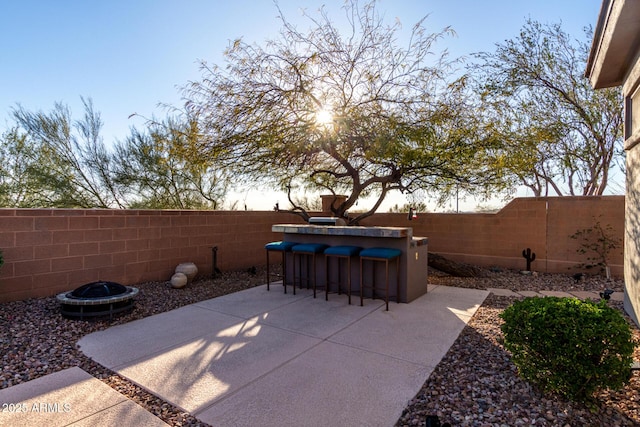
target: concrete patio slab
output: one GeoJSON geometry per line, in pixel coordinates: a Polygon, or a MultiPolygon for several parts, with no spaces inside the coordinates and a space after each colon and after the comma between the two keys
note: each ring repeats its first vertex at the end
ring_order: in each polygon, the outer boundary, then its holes
{"type": "MultiPolygon", "coordinates": [[[[213,332],[159,353],[155,353],[127,364],[107,366],[160,397],[191,413],[195,413],[212,404],[223,395],[233,392],[318,344],[320,340],[304,335],[293,333],[261,324],[262,315],[245,320],[234,318],[235,322],[231,327],[220,328],[214,323],[209,324],[213,332]]],[[[88,355],[102,365],[102,360],[99,353],[88,355]]],[[[132,341],[128,345],[136,345],[132,341]]]]}
{"type": "Polygon", "coordinates": [[[599,293],[597,292],[581,291],[570,291],[569,293],[577,298],[582,299],[588,299],[599,300],[600,298],[599,293]]]}
{"type": "Polygon", "coordinates": [[[260,426],[264,427],[299,426],[313,427],[336,426],[375,426],[386,427],[394,425],[408,401],[420,388],[433,369],[383,355],[329,342],[323,342],[306,353],[256,381],[197,415],[198,419],[214,426],[260,426]]]}
{"type": "Polygon", "coordinates": [[[533,291],[520,291],[517,293],[525,297],[542,297],[543,295],[537,292],[533,291]]]}
{"type": "Polygon", "coordinates": [[[617,301],[621,302],[624,301],[624,292],[614,292],[611,296],[611,300],[617,301]]]}
{"type": "Polygon", "coordinates": [[[0,426],[7,426],[81,426],[104,427],[116,425],[120,427],[155,426],[168,426],[164,422],[99,380],[77,367],[73,367],[27,382],[0,391],[0,402],[8,404],[0,413],[0,426]]]}
{"type": "Polygon", "coordinates": [[[263,318],[263,323],[285,330],[307,335],[318,338],[325,339],[363,318],[384,305],[384,300],[368,300],[364,307],[359,306],[359,297],[352,297],[352,304],[348,305],[348,297],[344,295],[331,294],[329,301],[324,301],[324,293],[314,301],[313,298],[305,302],[304,310],[297,304],[292,304],[280,307],[270,312],[263,318]]]}
{"type": "Polygon", "coordinates": [[[268,292],[265,286],[189,306],[194,311],[184,310],[172,314],[172,321],[194,327],[183,340],[164,336],[184,329],[178,327],[168,328],[163,317],[153,315],[146,323],[123,325],[84,336],[81,348],[87,355],[153,393],[212,425],[389,425],[395,422],[408,401],[414,396],[487,295],[488,291],[437,286],[410,304],[390,303],[390,311],[384,311],[384,301],[365,299],[365,307],[360,307],[358,298],[349,306],[345,295],[331,294],[328,302],[320,295],[314,300],[305,289],[298,295],[284,294],[277,286],[268,292]],[[136,360],[131,359],[132,353],[118,361],[111,346],[123,348],[139,346],[140,337],[148,336],[172,345],[161,350],[158,345],[136,351],[136,360]],[[192,324],[197,318],[200,325],[192,324]]]}
{"type": "Polygon", "coordinates": [[[515,292],[508,289],[492,288],[488,288],[487,291],[497,296],[516,297],[520,296],[519,294],[515,292]]]}
{"type": "Polygon", "coordinates": [[[113,327],[84,337],[78,341],[78,346],[86,355],[100,354],[100,363],[107,367],[121,365],[162,352],[211,332],[212,328],[225,329],[232,326],[238,322],[238,318],[222,314],[194,305],[189,305],[178,309],[113,327]]]}
{"type": "Polygon", "coordinates": [[[392,357],[429,367],[435,367],[453,343],[471,317],[488,294],[487,290],[464,289],[445,286],[440,286],[408,304],[391,304],[388,312],[383,307],[371,313],[367,317],[329,338],[333,342],[392,357]]]}
{"type": "Polygon", "coordinates": [[[312,290],[302,289],[296,289],[296,295],[292,295],[292,286],[287,287],[287,294],[284,294],[283,287],[281,282],[272,283],[268,292],[266,286],[260,286],[234,293],[196,303],[193,305],[226,314],[247,318],[290,304],[294,303],[301,298],[308,298],[312,297],[312,290]]]}
{"type": "Polygon", "coordinates": [[[557,291],[547,291],[543,290],[539,293],[543,296],[550,296],[562,298],[570,298],[574,296],[567,292],[557,291]]]}

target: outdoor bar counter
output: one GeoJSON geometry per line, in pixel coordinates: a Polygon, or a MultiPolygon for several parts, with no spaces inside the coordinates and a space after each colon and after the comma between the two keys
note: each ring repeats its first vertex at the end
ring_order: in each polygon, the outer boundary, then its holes
{"type": "MultiPolygon", "coordinates": [[[[400,279],[400,302],[407,303],[419,297],[427,292],[428,268],[427,264],[428,246],[426,237],[414,237],[412,227],[377,227],[318,225],[276,224],[272,226],[272,232],[283,233],[282,240],[300,243],[322,243],[330,246],[345,245],[358,246],[364,249],[368,248],[379,247],[400,249],[402,253],[399,261],[400,279]]],[[[351,264],[351,279],[352,295],[359,295],[360,273],[360,262],[358,257],[353,257],[351,264]]],[[[317,256],[316,265],[318,287],[323,289],[326,283],[325,264],[325,256],[317,256]]],[[[396,301],[396,284],[395,261],[390,262],[389,286],[390,300],[396,301]]],[[[384,288],[384,262],[375,262],[376,288],[384,288]]],[[[371,284],[371,273],[373,269],[371,261],[366,261],[364,266],[365,284],[371,284]]],[[[293,278],[293,268],[292,255],[288,253],[287,264],[287,279],[288,285],[293,278]]],[[[330,266],[330,274],[337,269],[337,261],[332,258],[330,266]]],[[[337,286],[333,282],[330,291],[337,292],[337,286]]],[[[335,273],[332,277],[332,282],[337,280],[335,273]]],[[[384,297],[377,292],[376,298],[384,297]]],[[[346,268],[343,261],[341,268],[346,268]]],[[[343,285],[343,292],[347,287],[343,285]]],[[[365,293],[365,297],[371,296],[365,293]]]]}

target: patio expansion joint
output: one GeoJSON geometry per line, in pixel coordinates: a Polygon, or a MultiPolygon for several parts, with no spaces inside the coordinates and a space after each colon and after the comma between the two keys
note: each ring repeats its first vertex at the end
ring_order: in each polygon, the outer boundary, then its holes
{"type": "MultiPolygon", "coordinates": [[[[230,398],[243,391],[247,388],[258,382],[269,375],[303,355],[314,349],[318,346],[324,343],[327,339],[321,339],[317,337],[313,337],[319,340],[308,348],[292,357],[283,361],[283,362],[276,365],[271,369],[256,377],[252,380],[232,391],[225,394],[217,399],[215,399],[205,406],[195,411],[185,411],[197,418],[198,415],[208,410],[214,406],[230,398]]],[[[308,336],[308,335],[299,333],[297,335],[308,336]]],[[[285,329],[277,328],[289,332],[292,332],[285,329]]]]}
{"type": "MultiPolygon", "coordinates": [[[[220,309],[202,304],[202,302],[195,302],[197,303],[189,304],[201,309],[233,317],[240,318],[247,320],[245,316],[235,314],[231,314],[220,309]]],[[[253,317],[262,315],[276,309],[285,307],[289,305],[299,302],[297,298],[302,299],[311,298],[311,294],[307,295],[301,295],[298,293],[297,297],[285,302],[280,305],[273,307],[268,310],[256,313],[253,317]]]]}
{"type": "MultiPolygon", "coordinates": [[[[95,412],[87,415],[74,421],[71,425],[78,423],[83,421],[90,420],[100,414],[108,412],[112,409],[122,405],[126,405],[130,402],[135,404],[139,406],[137,402],[124,395],[114,388],[113,390],[122,396],[125,399],[109,406],[106,406],[95,412]]],[[[151,415],[158,417],[154,414],[148,411],[147,412],[151,415]]],[[[144,388],[138,384],[136,384],[140,387],[144,389],[144,388]]],[[[93,376],[98,380],[98,377],[93,376]]],[[[145,389],[148,393],[149,391],[145,389]]]]}
{"type": "Polygon", "coordinates": [[[208,410],[212,407],[232,397],[250,387],[254,384],[290,363],[301,357],[321,345],[327,343],[353,349],[404,362],[413,365],[422,367],[433,368],[432,366],[421,364],[379,352],[374,351],[332,340],[333,337],[360,321],[377,310],[380,310],[383,306],[382,301],[379,307],[373,310],[368,311],[338,330],[323,338],[310,334],[302,333],[302,332],[267,324],[268,326],[290,333],[311,338],[318,340],[318,342],[301,352],[286,360],[235,390],[224,395],[213,401],[208,405],[190,413],[195,416],[208,410]]]}
{"type": "MultiPolygon", "coordinates": [[[[417,366],[431,368],[436,367],[427,364],[417,363],[414,361],[384,353],[370,350],[358,346],[352,345],[346,343],[333,340],[332,338],[353,325],[366,317],[376,311],[376,310],[372,310],[372,311],[365,314],[360,317],[334,333],[322,340],[318,345],[322,344],[322,342],[326,342],[365,352],[396,360],[407,363],[417,366]]],[[[377,310],[380,310],[383,306],[382,302],[380,306],[377,310]]]]}

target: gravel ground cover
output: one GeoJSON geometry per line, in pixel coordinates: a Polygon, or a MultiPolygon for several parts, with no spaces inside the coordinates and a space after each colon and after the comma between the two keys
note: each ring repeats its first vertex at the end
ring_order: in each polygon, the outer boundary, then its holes
{"type": "MultiPolygon", "coordinates": [[[[640,374],[634,373],[630,384],[620,391],[600,393],[596,412],[591,410],[586,405],[565,401],[554,396],[544,396],[518,377],[515,369],[501,343],[499,315],[514,299],[490,295],[469,323],[420,391],[408,404],[396,426],[424,425],[426,415],[438,415],[442,422],[448,422],[455,426],[513,426],[526,425],[549,426],[640,426],[640,374]]],[[[173,426],[206,426],[194,418],[87,358],[76,347],[76,342],[86,334],[207,299],[259,285],[264,284],[264,269],[228,272],[215,279],[199,280],[182,289],[173,289],[163,281],[136,285],[140,290],[134,310],[110,321],[106,319],[86,321],[65,319],[60,315],[58,302],[52,297],[0,304],[0,388],[5,388],[74,366],[80,367],[173,426]]],[[[482,278],[455,278],[433,271],[429,279],[432,284],[480,289],[501,288],[517,291],[530,290],[574,290],[601,291],[606,288],[623,291],[623,281],[608,282],[594,276],[578,281],[567,275],[545,274],[527,276],[511,271],[492,271],[482,278]]],[[[640,339],[640,332],[634,327],[635,338],[640,339]]],[[[640,360],[640,346],[636,351],[635,358],[640,360]]],[[[621,304],[611,301],[611,305],[621,309],[621,304]]]]}

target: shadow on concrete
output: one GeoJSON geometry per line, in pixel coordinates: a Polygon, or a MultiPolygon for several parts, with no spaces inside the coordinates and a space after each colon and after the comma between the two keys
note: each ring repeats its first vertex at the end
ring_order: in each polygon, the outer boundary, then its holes
{"type": "Polygon", "coordinates": [[[347,305],[346,296],[332,295],[328,303],[322,298],[313,299],[308,291],[284,295],[277,285],[269,292],[262,286],[189,306],[85,336],[79,343],[81,350],[97,362],[211,425],[393,425],[407,402],[417,392],[487,295],[486,291],[439,287],[409,304],[392,304],[388,313],[380,300],[365,300],[365,306],[347,305]]]}

